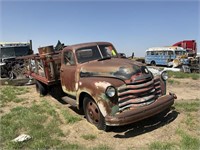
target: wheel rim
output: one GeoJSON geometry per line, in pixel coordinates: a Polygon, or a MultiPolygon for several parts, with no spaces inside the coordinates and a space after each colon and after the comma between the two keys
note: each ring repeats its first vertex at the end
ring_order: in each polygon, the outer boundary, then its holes
{"type": "Polygon", "coordinates": [[[100,113],[98,107],[95,102],[90,101],[89,103],[88,101],[87,108],[87,113],[86,113],[88,120],[92,123],[97,125],[99,123],[100,119],[100,113]]]}

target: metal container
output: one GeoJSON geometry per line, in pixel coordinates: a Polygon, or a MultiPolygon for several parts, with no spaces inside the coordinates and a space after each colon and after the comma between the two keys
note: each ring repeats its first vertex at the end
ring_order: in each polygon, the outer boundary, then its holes
{"type": "Polygon", "coordinates": [[[38,48],[39,55],[45,55],[51,53],[55,52],[54,51],[54,49],[52,45],[51,46],[47,46],[38,48]]]}

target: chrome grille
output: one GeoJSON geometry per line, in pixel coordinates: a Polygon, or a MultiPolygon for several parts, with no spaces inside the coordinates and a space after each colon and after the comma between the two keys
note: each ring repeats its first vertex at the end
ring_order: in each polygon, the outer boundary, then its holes
{"type": "Polygon", "coordinates": [[[145,81],[143,80],[136,81],[132,83],[127,84],[118,88],[118,94],[119,110],[122,111],[125,109],[133,109],[137,107],[140,107],[151,104],[152,103],[160,96],[161,96],[161,89],[160,82],[160,78],[156,78],[154,79],[150,79],[145,81]]]}

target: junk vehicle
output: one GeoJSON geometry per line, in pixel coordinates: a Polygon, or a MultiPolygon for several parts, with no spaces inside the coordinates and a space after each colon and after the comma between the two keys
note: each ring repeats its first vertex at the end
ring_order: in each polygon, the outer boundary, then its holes
{"type": "Polygon", "coordinates": [[[1,78],[8,78],[13,79],[19,76],[20,75],[22,75],[22,71],[24,66],[23,65],[23,59],[16,59],[16,57],[28,55],[33,54],[32,45],[32,41],[28,42],[0,42],[0,60],[1,74],[1,78]]]}
{"type": "Polygon", "coordinates": [[[178,42],[172,45],[174,46],[178,46],[183,48],[186,49],[187,52],[189,57],[195,57],[197,54],[197,45],[195,40],[185,40],[178,42]]]}
{"type": "Polygon", "coordinates": [[[186,57],[186,50],[181,47],[173,46],[168,46],[164,47],[153,47],[146,50],[145,59],[145,63],[147,64],[154,65],[152,66],[157,65],[172,66],[175,67],[173,66],[178,64],[177,63],[176,64],[175,59],[180,58],[180,62],[185,65],[187,65],[189,64],[189,60],[186,57]]]}
{"type": "Polygon", "coordinates": [[[179,57],[176,61],[176,64],[180,64],[178,65],[181,66],[183,71],[186,72],[195,72],[200,73],[200,58],[198,54],[197,53],[197,44],[195,40],[184,40],[179,42],[178,42],[173,45],[174,46],[179,46],[185,49],[186,49],[187,53],[187,58],[186,56],[187,60],[188,58],[189,64],[186,65],[181,63],[180,59],[179,57]]]}
{"type": "Polygon", "coordinates": [[[108,42],[93,42],[89,43],[85,43],[68,46],[59,51],[54,51],[53,46],[42,47],[38,48],[39,54],[32,55],[23,57],[26,61],[28,65],[26,74],[33,77],[36,81],[36,88],[40,93],[41,95],[45,95],[49,92],[55,94],[63,91],[66,94],[61,99],[73,106],[76,106],[79,110],[83,110],[87,120],[99,129],[106,131],[109,126],[118,126],[132,123],[149,117],[157,114],[171,107],[176,99],[176,95],[172,93],[166,94],[166,86],[167,74],[164,72],[154,75],[147,69],[145,65],[139,62],[135,62],[128,59],[121,58],[112,44],[108,42]],[[31,65],[33,60],[34,62],[34,66],[31,65]]]}

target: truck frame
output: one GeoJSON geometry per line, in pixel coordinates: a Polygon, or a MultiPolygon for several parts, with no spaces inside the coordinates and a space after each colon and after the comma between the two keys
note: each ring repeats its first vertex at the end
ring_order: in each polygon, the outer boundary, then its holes
{"type": "Polygon", "coordinates": [[[154,75],[148,70],[144,64],[124,58],[120,58],[114,46],[108,42],[92,42],[88,43],[85,43],[68,46],[59,51],[55,51],[53,46],[40,47],[38,50],[39,54],[32,55],[23,57],[27,65],[26,75],[30,76],[36,80],[36,87],[42,95],[46,95],[49,91],[53,91],[53,93],[60,93],[61,98],[72,106],[76,106],[78,109],[83,110],[88,121],[99,129],[106,131],[109,126],[117,126],[129,124],[149,117],[159,113],[171,107],[176,99],[176,95],[172,93],[166,94],[166,78],[167,80],[166,72],[154,75]]]}

